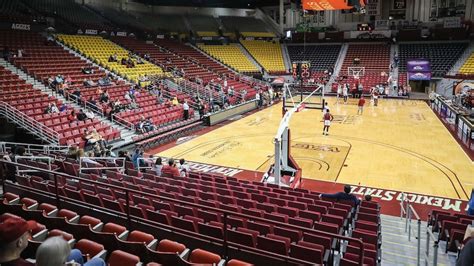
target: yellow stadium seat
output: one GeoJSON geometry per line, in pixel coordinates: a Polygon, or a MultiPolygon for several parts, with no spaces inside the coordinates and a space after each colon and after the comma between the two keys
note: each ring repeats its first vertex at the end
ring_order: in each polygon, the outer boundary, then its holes
{"type": "Polygon", "coordinates": [[[218,60],[234,69],[239,72],[243,72],[250,73],[259,72],[259,70],[247,57],[242,51],[238,44],[220,45],[210,45],[198,44],[198,47],[204,51],[218,60]]]}
{"type": "Polygon", "coordinates": [[[120,63],[120,59],[129,57],[129,51],[110,41],[98,36],[72,35],[66,35],[60,34],[57,38],[72,48],[77,50],[98,64],[138,84],[139,76],[149,75],[163,75],[163,70],[159,67],[144,60],[143,59],[144,64],[137,64],[132,68],[128,68],[120,63]],[[119,62],[108,62],[108,58],[113,54],[116,54],[119,62]]]}
{"type": "Polygon", "coordinates": [[[286,68],[284,64],[282,51],[281,46],[278,42],[273,43],[273,42],[257,40],[241,40],[242,44],[247,50],[266,71],[271,73],[280,72],[285,72],[286,68]]]}
{"type": "Polygon", "coordinates": [[[460,67],[459,73],[464,74],[474,74],[474,53],[472,53],[468,59],[465,62],[461,68],[460,67]]]}

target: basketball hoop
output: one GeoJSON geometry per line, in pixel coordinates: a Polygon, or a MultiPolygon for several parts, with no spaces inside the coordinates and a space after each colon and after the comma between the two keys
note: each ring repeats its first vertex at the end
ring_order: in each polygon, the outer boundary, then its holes
{"type": "Polygon", "coordinates": [[[353,76],[355,80],[356,79],[360,79],[360,76],[364,76],[365,74],[365,67],[348,67],[347,70],[347,75],[349,76],[353,76]]]}

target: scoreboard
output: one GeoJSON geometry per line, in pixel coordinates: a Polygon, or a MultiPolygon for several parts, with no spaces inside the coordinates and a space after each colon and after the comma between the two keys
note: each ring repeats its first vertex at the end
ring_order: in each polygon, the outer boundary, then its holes
{"type": "Polygon", "coordinates": [[[292,74],[295,79],[309,79],[311,76],[310,67],[311,65],[309,61],[296,61],[292,63],[292,74]]]}

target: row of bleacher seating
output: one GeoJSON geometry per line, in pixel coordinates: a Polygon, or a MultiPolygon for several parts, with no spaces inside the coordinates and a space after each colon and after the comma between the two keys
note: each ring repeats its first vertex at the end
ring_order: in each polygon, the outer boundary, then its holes
{"type": "Polygon", "coordinates": [[[191,47],[175,41],[171,40],[159,40],[155,42],[158,46],[163,47],[181,57],[189,60],[187,61],[193,61],[197,62],[201,65],[211,70],[215,73],[221,76],[221,79],[214,79],[214,83],[219,83],[222,87],[224,83],[222,79],[223,76],[227,77],[228,86],[232,86],[236,92],[237,91],[246,90],[247,92],[245,99],[251,99],[255,98],[256,91],[255,88],[258,85],[241,78],[237,77],[233,72],[224,66],[217,62],[211,59],[207,56],[201,52],[191,47]]]}
{"type": "Polygon", "coordinates": [[[251,40],[240,40],[240,42],[260,65],[268,72],[275,75],[282,74],[286,74],[287,70],[284,63],[282,50],[280,42],[271,41],[251,40]]]}
{"type": "Polygon", "coordinates": [[[470,215],[457,213],[455,214],[450,212],[444,211],[432,210],[429,215],[428,220],[428,225],[432,226],[433,232],[438,232],[438,241],[445,241],[446,245],[445,252],[458,252],[463,241],[465,236],[466,228],[470,226],[474,220],[474,216],[470,215]]]}
{"type": "MultiPolygon", "coordinates": [[[[221,176],[190,172],[190,177],[178,178],[157,177],[152,170],[142,174],[127,163],[127,175],[112,171],[106,171],[107,179],[101,178],[101,170],[84,170],[80,176],[89,180],[97,180],[101,183],[91,184],[84,182],[72,184],[63,180],[59,192],[63,197],[91,204],[124,214],[128,201],[131,217],[154,221],[176,228],[215,238],[222,235],[223,221],[221,215],[201,207],[190,207],[185,204],[196,204],[235,213],[227,218],[227,222],[233,229],[228,231],[228,235],[232,242],[243,245],[254,243],[255,248],[312,261],[323,259],[326,255],[331,260],[334,256],[334,250],[340,250],[334,239],[320,235],[316,236],[312,229],[339,234],[347,233],[365,239],[366,262],[373,266],[380,256],[379,233],[379,221],[377,204],[372,202],[363,202],[360,208],[355,208],[348,203],[336,203],[319,199],[319,194],[305,190],[283,189],[255,182],[251,183],[221,176]],[[127,202],[126,194],[117,187],[132,189],[127,202]],[[285,227],[281,223],[299,226],[298,229],[285,227]],[[164,198],[158,200],[147,195],[157,195],[164,198]],[[179,204],[166,198],[180,200],[179,204]],[[242,218],[245,214],[249,218],[242,218]],[[139,195],[144,192],[149,194],[139,195]]],[[[18,184],[43,191],[55,191],[54,184],[37,176],[17,176],[18,184]]],[[[69,160],[54,162],[61,172],[78,176],[78,164],[69,160]]],[[[349,261],[357,260],[358,248],[351,242],[344,258],[349,261]]],[[[104,165],[111,166],[110,162],[103,161],[104,165]]]]}
{"type": "Polygon", "coordinates": [[[43,93],[39,89],[34,89],[32,85],[21,79],[16,75],[0,66],[0,81],[3,76],[7,76],[9,80],[16,79],[14,88],[10,89],[6,86],[1,85],[3,91],[0,91],[0,98],[14,108],[49,128],[59,133],[58,140],[60,144],[75,144],[83,146],[85,141],[82,138],[83,134],[82,130],[86,128],[90,130],[95,128],[106,140],[111,141],[120,139],[120,131],[100,122],[97,120],[80,121],[70,122],[67,117],[72,110],[70,109],[62,113],[43,114],[46,108],[49,104],[55,103],[59,109],[65,103],[55,98],[43,93]]]}
{"type": "Polygon", "coordinates": [[[231,44],[225,45],[212,45],[198,44],[199,48],[218,60],[239,72],[244,73],[256,73],[260,71],[246,56],[242,51],[238,44],[231,44]]]}
{"type": "Polygon", "coordinates": [[[413,44],[399,44],[399,68],[400,72],[406,72],[407,61],[411,59],[429,59],[431,66],[431,72],[434,77],[442,77],[449,71],[466,48],[468,43],[457,43],[446,42],[442,43],[431,43],[425,44],[421,43],[413,44]]]}
{"type": "MultiPolygon", "coordinates": [[[[47,203],[40,203],[33,199],[25,197],[21,198],[17,195],[12,193],[5,193],[1,209],[13,211],[14,213],[5,213],[0,216],[0,223],[10,218],[23,218],[37,221],[37,226],[32,232],[32,238],[28,240],[28,246],[21,256],[28,258],[34,258],[37,249],[45,239],[58,236],[62,237],[74,248],[79,250],[85,258],[99,257],[105,259],[110,266],[135,266],[143,261],[147,266],[166,265],[188,265],[222,263],[220,256],[201,249],[195,249],[191,251],[183,244],[165,239],[157,240],[153,235],[137,230],[130,231],[124,226],[110,222],[105,224],[99,219],[93,216],[85,215],[80,216],[73,211],[66,209],[59,209],[55,206],[47,203]]],[[[245,261],[231,260],[226,265],[248,265],[245,261]]]]}
{"type": "Polygon", "coordinates": [[[145,61],[141,64],[138,64],[134,58],[135,66],[131,68],[121,64],[121,59],[123,58],[128,59],[130,52],[115,44],[114,43],[99,36],[62,35],[61,33],[58,38],[67,45],[85,55],[98,64],[105,67],[114,72],[136,83],[139,83],[139,78],[146,75],[150,76],[155,75],[162,75],[163,73],[162,69],[157,66],[145,61]],[[118,62],[109,62],[109,57],[115,54],[117,57],[118,62]]]}
{"type": "Polygon", "coordinates": [[[341,47],[340,45],[308,45],[304,46],[296,45],[288,45],[287,47],[289,55],[291,62],[300,61],[310,61],[310,67],[312,71],[324,71],[330,68],[334,68],[340,51],[341,47]]]}

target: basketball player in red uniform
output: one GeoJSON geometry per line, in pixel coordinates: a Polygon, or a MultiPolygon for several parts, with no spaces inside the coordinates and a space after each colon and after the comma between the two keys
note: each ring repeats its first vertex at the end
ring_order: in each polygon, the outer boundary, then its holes
{"type": "Polygon", "coordinates": [[[327,109],[323,116],[323,121],[324,125],[323,130],[323,135],[328,135],[329,128],[332,120],[333,120],[333,118],[332,114],[331,114],[329,109],[327,109]]]}

